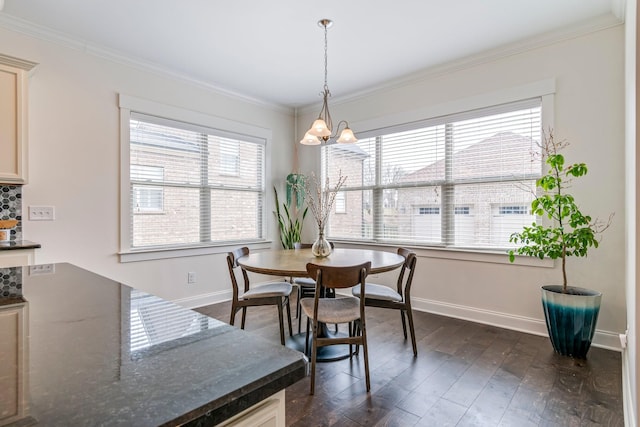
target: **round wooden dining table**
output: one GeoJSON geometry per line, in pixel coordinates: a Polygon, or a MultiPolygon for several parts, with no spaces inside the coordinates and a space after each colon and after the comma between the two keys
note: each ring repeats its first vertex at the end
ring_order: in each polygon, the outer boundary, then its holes
{"type": "Polygon", "coordinates": [[[401,266],[405,258],[393,252],[363,249],[357,249],[335,248],[328,257],[316,257],[311,253],[311,249],[277,250],[270,250],[259,252],[252,252],[247,256],[239,258],[238,262],[245,270],[262,274],[291,277],[308,277],[306,267],[307,263],[313,263],[321,265],[338,266],[347,266],[356,265],[371,261],[370,275],[393,270],[401,266]]]}
{"type": "MultiPolygon", "coordinates": [[[[401,266],[405,260],[402,256],[394,252],[363,249],[334,248],[331,254],[326,257],[315,257],[309,248],[304,249],[278,250],[270,250],[258,252],[252,252],[246,256],[238,258],[237,263],[248,271],[261,274],[290,277],[308,277],[306,265],[310,263],[333,266],[347,266],[358,265],[371,260],[370,275],[391,271],[401,266]]],[[[318,362],[339,360],[349,357],[349,345],[334,345],[319,348],[316,359],[318,362]]],[[[294,335],[294,336],[286,340],[286,345],[299,351],[305,352],[306,333],[294,335]]],[[[336,334],[328,329],[326,325],[322,325],[320,334],[327,336],[336,334]]]]}

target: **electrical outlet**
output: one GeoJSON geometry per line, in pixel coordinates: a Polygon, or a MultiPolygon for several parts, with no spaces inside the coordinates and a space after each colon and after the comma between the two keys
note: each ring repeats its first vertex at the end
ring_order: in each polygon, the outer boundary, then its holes
{"type": "Polygon", "coordinates": [[[54,274],[55,272],[55,265],[53,264],[43,264],[39,265],[35,265],[29,266],[29,275],[32,276],[37,275],[54,274]]]}
{"type": "Polygon", "coordinates": [[[55,219],[55,206],[29,206],[29,220],[36,221],[51,221],[55,219]]]}
{"type": "Polygon", "coordinates": [[[627,329],[624,334],[619,334],[619,336],[621,347],[622,349],[626,349],[628,342],[628,329],[627,329]]]}
{"type": "Polygon", "coordinates": [[[188,275],[188,284],[192,284],[196,283],[196,273],[194,272],[189,272],[188,275]]]}

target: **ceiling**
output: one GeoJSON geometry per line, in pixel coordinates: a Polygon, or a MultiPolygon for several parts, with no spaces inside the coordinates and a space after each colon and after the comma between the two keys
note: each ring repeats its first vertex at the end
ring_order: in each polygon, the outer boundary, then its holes
{"type": "Polygon", "coordinates": [[[0,26],[71,44],[101,54],[132,62],[193,80],[203,84],[260,101],[287,107],[300,107],[313,103],[320,103],[324,77],[324,35],[317,23],[322,18],[333,19],[334,25],[328,32],[328,84],[334,97],[342,97],[373,89],[391,81],[408,78],[430,68],[498,48],[543,38],[602,22],[616,22],[624,9],[623,0],[326,0],[319,2],[300,0],[261,1],[257,0],[10,0],[0,0],[0,26]]]}

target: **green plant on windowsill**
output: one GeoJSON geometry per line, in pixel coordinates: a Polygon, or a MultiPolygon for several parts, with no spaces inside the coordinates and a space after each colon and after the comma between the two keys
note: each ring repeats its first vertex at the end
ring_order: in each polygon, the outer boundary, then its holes
{"type": "Polygon", "coordinates": [[[295,243],[301,242],[301,235],[303,223],[308,211],[308,207],[305,207],[300,216],[300,211],[304,202],[304,198],[297,190],[299,182],[304,179],[304,175],[293,174],[289,174],[286,181],[287,189],[286,202],[282,202],[282,210],[277,190],[274,185],[274,189],[276,209],[275,214],[278,221],[280,239],[283,249],[294,249],[295,243]]]}

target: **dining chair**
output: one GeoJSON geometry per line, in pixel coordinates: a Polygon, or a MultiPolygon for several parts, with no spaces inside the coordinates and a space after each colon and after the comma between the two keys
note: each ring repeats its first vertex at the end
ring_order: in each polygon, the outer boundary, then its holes
{"type": "MultiPolygon", "coordinates": [[[[405,248],[398,248],[397,253],[405,258],[405,260],[401,267],[397,281],[396,290],[387,286],[371,283],[367,283],[364,301],[366,306],[400,310],[403,331],[405,340],[407,339],[407,331],[405,318],[405,314],[408,320],[413,350],[414,357],[417,357],[417,348],[415,336],[414,323],[412,313],[410,292],[417,259],[415,253],[405,248]]],[[[353,295],[360,298],[362,294],[362,290],[359,286],[355,286],[352,290],[353,295]]]]}
{"type": "MultiPolygon", "coordinates": [[[[300,302],[302,298],[309,297],[313,297],[314,295],[316,284],[315,280],[309,277],[297,277],[292,279],[292,283],[297,287],[296,310],[296,316],[298,319],[298,333],[301,333],[301,314],[300,302]]],[[[295,249],[307,249],[312,247],[312,243],[302,243],[298,242],[293,244],[295,249]]],[[[329,242],[332,249],[334,249],[334,242],[329,242]]]]}
{"type": "Polygon", "coordinates": [[[234,325],[235,317],[237,312],[242,309],[241,329],[245,329],[246,313],[247,307],[254,306],[276,305],[278,310],[281,345],[285,345],[285,340],[283,316],[283,305],[286,309],[287,313],[289,334],[293,336],[289,299],[292,289],[292,285],[287,282],[275,282],[251,288],[247,271],[238,264],[238,259],[249,254],[249,248],[243,247],[235,250],[227,254],[227,260],[231,281],[233,294],[230,320],[229,324],[234,325]],[[240,270],[242,274],[244,285],[241,292],[236,275],[236,270],[240,270]]]}
{"type": "Polygon", "coordinates": [[[370,382],[364,300],[350,296],[336,298],[324,298],[324,291],[329,290],[348,288],[358,285],[366,292],[366,278],[371,268],[371,261],[362,264],[351,266],[328,266],[309,263],[305,266],[310,277],[315,277],[316,285],[314,298],[302,298],[301,303],[302,311],[307,315],[307,343],[309,339],[309,324],[312,323],[311,376],[310,395],[314,395],[317,352],[319,347],[341,344],[349,344],[349,357],[353,357],[352,345],[363,346],[366,386],[366,391],[370,392],[370,382]],[[349,324],[349,336],[327,334],[326,326],[328,323],[334,324],[345,323],[349,324]],[[355,329],[350,326],[357,322],[359,334],[354,333],[355,329]]]}

